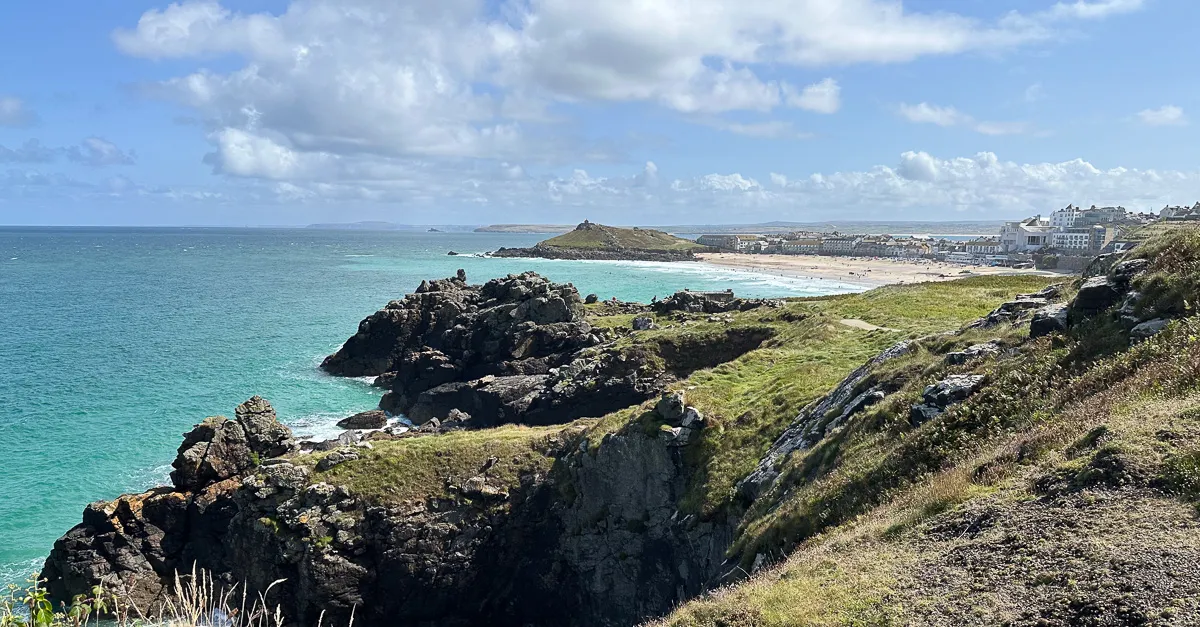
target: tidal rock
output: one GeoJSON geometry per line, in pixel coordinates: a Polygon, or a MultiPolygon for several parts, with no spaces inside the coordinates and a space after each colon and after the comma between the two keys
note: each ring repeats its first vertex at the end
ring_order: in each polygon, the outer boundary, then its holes
{"type": "Polygon", "coordinates": [[[388,418],[386,412],[379,410],[370,410],[355,414],[339,421],[336,426],[345,429],[380,429],[386,426],[388,418]]]}
{"type": "Polygon", "coordinates": [[[596,304],[599,300],[598,295],[594,293],[591,293],[586,296],[584,300],[585,304],[596,304]]]}
{"type": "Polygon", "coordinates": [[[1068,307],[1064,304],[1054,304],[1038,309],[1030,320],[1030,337],[1035,338],[1054,333],[1065,331],[1067,327],[1068,307]]]}

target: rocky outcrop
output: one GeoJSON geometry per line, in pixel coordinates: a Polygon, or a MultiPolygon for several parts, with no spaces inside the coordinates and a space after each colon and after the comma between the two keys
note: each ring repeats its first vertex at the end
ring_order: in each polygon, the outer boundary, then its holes
{"type": "Polygon", "coordinates": [[[926,387],[922,395],[922,403],[913,405],[910,409],[909,421],[915,427],[943,413],[950,405],[964,400],[981,388],[985,381],[985,376],[976,374],[960,374],[949,376],[926,387]]]}
{"type": "Polygon", "coordinates": [[[234,499],[245,475],[267,459],[298,450],[289,430],[278,421],[269,403],[256,395],[237,408],[235,421],[220,417],[207,418],[185,435],[170,473],[174,488],[160,488],[138,495],[126,495],[112,501],[91,503],[85,510],[82,522],[57,541],[41,573],[51,597],[68,602],[76,594],[90,594],[93,585],[101,584],[148,615],[160,607],[177,571],[189,571],[191,563],[222,564],[230,557],[223,539],[238,508],[234,499]]]}
{"type": "MultiPolygon", "coordinates": [[[[470,426],[484,427],[507,423],[557,424],[583,417],[595,417],[651,398],[673,380],[695,369],[714,366],[756,348],[770,333],[730,329],[723,337],[683,351],[664,343],[662,355],[639,349],[619,349],[606,343],[605,332],[591,329],[578,293],[572,285],[555,284],[533,273],[511,275],[479,286],[466,284],[463,272],[454,278],[423,282],[415,293],[393,302],[361,322],[357,333],[321,365],[332,374],[351,376],[378,375],[376,384],[389,389],[380,402],[381,410],[406,416],[418,425],[432,419],[444,420],[455,410],[471,414],[470,426]]],[[[606,311],[645,311],[645,305],[606,302],[596,305],[606,311]]]]}
{"type": "MultiPolygon", "coordinates": [[[[149,615],[164,603],[176,572],[189,573],[194,566],[210,571],[221,585],[245,585],[252,595],[276,583],[267,602],[279,605],[294,624],[314,624],[323,613],[325,624],[346,624],[353,610],[358,625],[627,625],[663,612],[706,589],[729,568],[723,564],[735,527],[733,519],[702,520],[676,513],[688,485],[678,441],[669,442],[637,429],[603,435],[599,442],[588,443],[576,428],[551,438],[544,452],[555,459],[552,470],[522,473],[517,483],[501,483],[489,470],[507,461],[490,457],[470,479],[416,502],[388,503],[325,480],[331,471],[363,463],[361,448],[339,448],[323,456],[312,468],[294,458],[265,459],[235,477],[197,476],[198,481],[88,506],[83,521],[58,541],[42,572],[54,600],[65,600],[102,583],[149,615]]],[[[676,429],[694,434],[703,428],[704,418],[675,395],[679,411],[664,407],[676,429]]],[[[231,466],[249,466],[251,459],[229,460],[231,466]]],[[[196,430],[213,431],[203,422],[196,430]]],[[[194,429],[186,441],[198,440],[194,429]]]]}
{"type": "Polygon", "coordinates": [[[677,312],[711,314],[715,314],[750,310],[765,306],[772,307],[782,306],[782,301],[775,299],[746,299],[734,297],[731,292],[714,294],[701,292],[695,292],[684,290],[675,293],[662,300],[652,303],[650,308],[657,314],[668,314],[677,312]]]}
{"type": "Polygon", "coordinates": [[[1030,322],[1030,337],[1035,338],[1066,330],[1068,325],[1068,308],[1067,304],[1058,304],[1048,305],[1037,310],[1033,315],[1030,322]]]}

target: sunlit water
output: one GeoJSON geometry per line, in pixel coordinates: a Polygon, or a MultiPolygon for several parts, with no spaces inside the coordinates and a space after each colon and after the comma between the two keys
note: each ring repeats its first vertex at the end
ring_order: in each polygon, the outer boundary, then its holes
{"type": "Polygon", "coordinates": [[[535,243],[538,235],[235,229],[0,229],[0,584],[19,581],[36,570],[55,539],[77,522],[84,504],[165,482],[181,434],[206,415],[227,414],[250,395],[261,394],[274,404],[283,420],[302,436],[332,434],[336,419],[376,406],[379,394],[366,380],[329,378],[316,366],[355,330],[360,319],[416,287],[422,279],[446,277],[463,267],[472,282],[531,269],[601,296],[643,301],[681,289],[732,289],[744,296],[796,296],[858,291],[856,285],[764,275],[686,263],[584,262],[446,256],[448,250],[471,253],[535,243]]]}

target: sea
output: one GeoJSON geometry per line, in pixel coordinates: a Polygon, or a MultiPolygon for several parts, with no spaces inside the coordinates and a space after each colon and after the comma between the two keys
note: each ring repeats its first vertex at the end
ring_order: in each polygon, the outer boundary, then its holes
{"type": "Polygon", "coordinates": [[[255,393],[268,399],[298,436],[332,437],[337,419],[376,406],[381,393],[366,379],[333,378],[322,373],[317,365],[355,331],[360,320],[390,301],[414,290],[422,279],[449,277],[462,267],[472,283],[530,269],[604,298],[645,301],[684,289],[715,290],[729,288],[746,297],[812,296],[864,290],[849,283],[775,276],[690,263],[494,259],[476,255],[504,246],[528,246],[545,237],[537,234],[447,233],[297,229],[146,228],[0,228],[0,584],[21,583],[37,571],[56,538],[76,524],[86,503],[165,484],[182,433],[208,415],[231,415],[234,407],[255,393]]]}

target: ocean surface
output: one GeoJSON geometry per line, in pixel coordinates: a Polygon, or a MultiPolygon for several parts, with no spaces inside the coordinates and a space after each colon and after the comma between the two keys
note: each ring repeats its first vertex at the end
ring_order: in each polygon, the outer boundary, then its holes
{"type": "Polygon", "coordinates": [[[471,283],[528,269],[577,286],[581,293],[643,301],[682,289],[733,289],[740,295],[754,297],[808,296],[862,290],[849,284],[765,275],[685,263],[559,261],[447,256],[447,250],[473,254],[506,246],[529,246],[545,236],[517,234],[327,231],[307,229],[49,229],[0,227],[0,585],[21,581],[38,570],[53,541],[77,522],[86,503],[165,483],[181,434],[208,415],[231,415],[234,407],[255,393],[267,398],[298,435],[331,436],[337,419],[375,406],[381,393],[364,380],[331,378],[319,372],[318,363],[356,330],[359,321],[391,300],[412,291],[422,279],[452,276],[457,268],[465,269],[471,283]]]}

